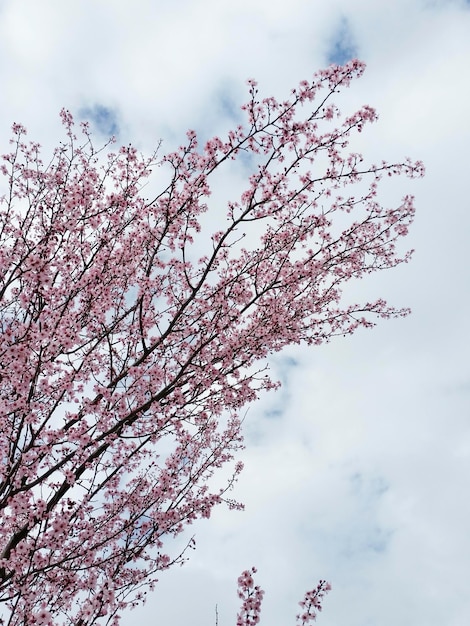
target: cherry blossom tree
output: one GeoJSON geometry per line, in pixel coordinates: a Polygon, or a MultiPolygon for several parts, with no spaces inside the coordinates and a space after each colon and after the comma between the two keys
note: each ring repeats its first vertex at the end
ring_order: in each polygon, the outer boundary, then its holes
{"type": "MultiPolygon", "coordinates": [[[[196,132],[188,131],[186,143],[166,156],[143,157],[133,146],[95,149],[86,123],[77,132],[70,112],[61,111],[66,138],[46,164],[41,159],[39,144],[25,142],[25,128],[15,123],[10,153],[3,155],[0,218],[0,603],[4,624],[116,625],[123,610],[142,602],[160,572],[185,558],[174,539],[197,518],[209,517],[213,507],[224,502],[239,509],[228,493],[242,468],[235,455],[242,445],[241,410],[262,392],[278,387],[267,372],[267,356],[291,344],[317,345],[375,324],[375,319],[406,315],[407,310],[392,308],[381,299],[355,304],[341,294],[344,283],[409,260],[395,246],[413,220],[413,197],[406,194],[397,207],[382,207],[377,196],[382,175],[422,176],[421,162],[366,164],[360,154],[348,151],[349,136],[377,118],[369,105],[344,118],[331,99],[364,71],[363,63],[354,60],[343,67],[332,66],[299,85],[285,102],[259,96],[255,81],[249,80],[249,102],[242,107],[246,119],[223,139],[215,137],[199,147],[196,132]],[[220,170],[233,172],[238,163],[246,172],[246,188],[238,198],[227,198],[226,207],[210,204],[211,184],[220,170]],[[145,189],[152,170],[166,178],[157,197],[146,198],[145,189]],[[207,216],[218,226],[211,230],[207,216]]],[[[306,598],[304,624],[316,598],[306,598]]]]}

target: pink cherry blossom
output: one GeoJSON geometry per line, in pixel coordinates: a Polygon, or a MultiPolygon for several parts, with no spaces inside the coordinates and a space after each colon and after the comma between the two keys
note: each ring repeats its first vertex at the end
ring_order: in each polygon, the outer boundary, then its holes
{"type": "MultiPolygon", "coordinates": [[[[279,384],[268,376],[267,357],[293,343],[317,345],[375,324],[378,319],[407,315],[408,310],[390,306],[382,299],[354,303],[341,293],[345,283],[410,260],[397,244],[408,231],[414,215],[413,196],[407,195],[394,207],[382,207],[379,194],[382,175],[422,176],[421,162],[368,164],[365,157],[348,148],[353,136],[378,118],[370,106],[343,117],[333,101],[334,95],[363,73],[364,65],[355,59],[343,67],[331,66],[303,82],[283,101],[261,96],[254,80],[248,81],[249,99],[243,108],[246,123],[199,146],[197,134],[189,130],[184,145],[165,155],[142,156],[131,145],[106,154],[111,145],[95,149],[85,123],[78,139],[71,112],[61,111],[66,139],[43,163],[38,143],[27,143],[23,126],[14,123],[10,151],[2,156],[0,207],[0,601],[9,613],[7,625],[34,624],[74,625],[117,624],[123,610],[145,600],[145,588],[153,588],[160,572],[185,559],[188,551],[173,552],[171,539],[221,504],[242,508],[229,494],[242,468],[236,457],[243,444],[241,426],[242,408],[279,384]],[[211,204],[211,188],[217,172],[243,157],[252,169],[238,197],[227,198],[226,210],[211,204]],[[168,178],[157,196],[146,198],[146,181],[157,168],[168,178]],[[220,468],[232,468],[227,483],[218,482],[220,468]],[[202,216],[210,210],[215,219],[212,233],[202,216]]],[[[263,594],[246,571],[239,580],[243,603],[238,624],[257,624],[263,594]]],[[[303,600],[301,624],[311,620],[327,587],[323,584],[303,600]]]]}
{"type": "MultiPolygon", "coordinates": [[[[258,585],[255,585],[253,577],[257,570],[254,567],[249,570],[244,571],[238,579],[238,597],[243,601],[241,609],[237,617],[237,626],[252,626],[260,622],[260,618],[261,608],[264,592],[258,585]]],[[[321,579],[316,588],[306,593],[303,600],[299,603],[302,609],[302,613],[296,616],[298,626],[305,626],[311,622],[315,621],[318,614],[322,609],[322,602],[325,595],[331,590],[331,584],[321,579]]]]}

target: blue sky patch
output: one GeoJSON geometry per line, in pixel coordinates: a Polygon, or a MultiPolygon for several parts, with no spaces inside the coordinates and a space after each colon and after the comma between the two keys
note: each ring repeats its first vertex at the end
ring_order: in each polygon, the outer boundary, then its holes
{"type": "Polygon", "coordinates": [[[357,46],[354,42],[353,36],[347,20],[343,18],[333,37],[331,45],[327,55],[327,60],[329,64],[343,65],[352,59],[358,56],[358,51],[357,46]]]}
{"type": "Polygon", "coordinates": [[[264,416],[269,419],[278,419],[284,416],[286,408],[290,401],[290,382],[292,371],[300,365],[298,360],[290,356],[281,356],[274,360],[276,368],[276,374],[274,378],[279,377],[281,383],[281,387],[273,398],[273,406],[264,412],[264,416]]]}
{"type": "Polygon", "coordinates": [[[241,119],[241,113],[239,104],[235,100],[227,91],[223,91],[219,97],[219,105],[223,115],[236,122],[236,123],[240,123],[241,119]]]}
{"type": "Polygon", "coordinates": [[[118,124],[116,111],[103,105],[96,104],[90,107],[85,107],[80,110],[79,114],[81,119],[89,121],[94,129],[103,135],[109,136],[117,136],[119,132],[119,128],[118,124]]]}
{"type": "Polygon", "coordinates": [[[377,526],[369,530],[364,546],[364,550],[378,554],[386,551],[388,547],[393,534],[391,530],[385,531],[382,527],[377,526]]]}
{"type": "Polygon", "coordinates": [[[388,491],[389,486],[385,479],[379,476],[369,476],[365,475],[360,472],[355,472],[349,478],[353,494],[363,497],[366,496],[369,498],[378,498],[388,491]]]}

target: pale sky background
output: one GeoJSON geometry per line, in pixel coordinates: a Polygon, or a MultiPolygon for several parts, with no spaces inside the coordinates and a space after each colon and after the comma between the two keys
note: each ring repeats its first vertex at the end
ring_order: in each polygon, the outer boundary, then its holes
{"type": "Polygon", "coordinates": [[[296,83],[324,66],[356,56],[368,63],[367,73],[346,92],[341,108],[349,113],[366,103],[376,107],[381,118],[354,144],[371,159],[423,159],[428,175],[418,182],[400,178],[390,190],[390,204],[408,192],[416,195],[417,217],[407,243],[417,250],[412,262],[355,287],[355,293],[368,299],[383,296],[393,304],[413,307],[413,315],[401,321],[382,321],[377,328],[320,348],[294,348],[271,359],[272,368],[285,385],[250,408],[246,420],[245,471],[233,495],[247,505],[244,513],[217,509],[211,518],[189,529],[196,534],[197,548],[186,566],[167,572],[144,607],[123,615],[122,626],[214,626],[217,603],[220,626],[235,626],[237,608],[236,579],[245,567],[258,566],[258,582],[266,591],[261,625],[292,626],[303,593],[324,577],[334,585],[317,623],[327,626],[468,626],[470,622],[470,371],[469,171],[470,117],[470,1],[457,0],[0,0],[0,151],[7,152],[10,125],[14,120],[28,126],[30,137],[51,148],[61,140],[58,112],[62,106],[93,120],[97,134],[116,133],[120,141],[150,152],[162,137],[167,152],[183,141],[186,128],[195,128],[207,137],[237,124],[239,106],[247,99],[246,78],[257,78],[263,94],[283,98],[296,83]]]}

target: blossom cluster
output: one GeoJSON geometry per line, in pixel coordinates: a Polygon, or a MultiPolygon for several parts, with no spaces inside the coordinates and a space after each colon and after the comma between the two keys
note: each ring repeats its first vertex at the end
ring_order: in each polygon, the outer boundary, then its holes
{"type": "MultiPolygon", "coordinates": [[[[260,619],[261,608],[264,592],[259,586],[254,583],[253,575],[257,572],[256,568],[252,566],[251,570],[245,570],[238,579],[238,597],[243,601],[241,609],[237,616],[237,626],[253,626],[259,623],[260,619]]],[[[306,626],[310,623],[316,620],[317,615],[322,609],[322,602],[325,595],[331,590],[331,584],[321,579],[316,588],[306,593],[303,600],[299,603],[303,611],[296,616],[296,620],[297,626],[306,626]]]]}

